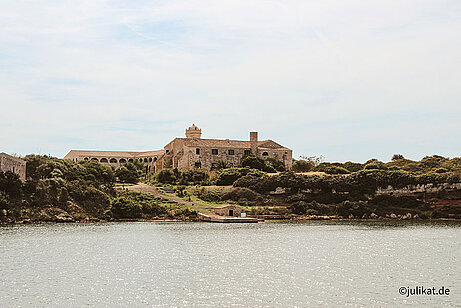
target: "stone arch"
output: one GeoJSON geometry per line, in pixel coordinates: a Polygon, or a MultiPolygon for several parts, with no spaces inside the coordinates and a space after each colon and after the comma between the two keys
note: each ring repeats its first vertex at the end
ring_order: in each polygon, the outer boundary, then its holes
{"type": "Polygon", "coordinates": [[[84,161],[88,161],[89,159],[90,158],[86,157],[85,156],[84,161]]]}
{"type": "Polygon", "coordinates": [[[110,163],[117,163],[118,162],[116,158],[111,158],[110,161],[110,163]]]}
{"type": "Polygon", "coordinates": [[[134,162],[134,161],[131,157],[128,161],[132,163],[134,162]]]}
{"type": "Polygon", "coordinates": [[[144,158],[144,162],[147,163],[148,161],[148,159],[146,158],[144,158]]]}
{"type": "Polygon", "coordinates": [[[100,161],[102,163],[108,163],[108,159],[106,158],[101,158],[100,161]]]}
{"type": "Polygon", "coordinates": [[[262,156],[268,156],[269,155],[268,152],[264,151],[262,154],[262,156]]]}
{"type": "Polygon", "coordinates": [[[98,158],[93,157],[92,159],[91,157],[91,161],[99,161],[98,158]]]}
{"type": "Polygon", "coordinates": [[[154,157],[153,161],[156,162],[157,161],[157,157],[154,157]]]}
{"type": "Polygon", "coordinates": [[[152,162],[152,157],[151,157],[147,160],[150,162],[152,162]]]}
{"type": "Polygon", "coordinates": [[[119,163],[123,164],[121,163],[126,163],[127,162],[126,159],[122,158],[119,160],[119,163]]]}

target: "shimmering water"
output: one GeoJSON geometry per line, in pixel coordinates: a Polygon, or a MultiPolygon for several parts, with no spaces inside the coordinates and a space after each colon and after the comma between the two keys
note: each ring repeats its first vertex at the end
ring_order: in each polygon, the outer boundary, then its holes
{"type": "Polygon", "coordinates": [[[270,222],[254,224],[170,223],[143,223],[72,224],[0,226],[0,307],[78,307],[83,306],[122,307],[171,307],[175,306],[238,307],[343,307],[351,306],[382,307],[414,306],[445,307],[461,305],[461,223],[390,223],[310,222],[296,223],[270,222]],[[401,296],[398,289],[403,286],[447,287],[452,292],[447,296],[401,296]]]}

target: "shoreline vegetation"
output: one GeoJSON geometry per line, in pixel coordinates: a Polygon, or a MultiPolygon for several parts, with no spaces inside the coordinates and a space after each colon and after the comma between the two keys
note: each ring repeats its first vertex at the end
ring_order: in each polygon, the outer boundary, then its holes
{"type": "Polygon", "coordinates": [[[446,158],[438,155],[428,156],[419,161],[406,160],[402,155],[397,154],[387,163],[372,159],[364,163],[325,163],[321,157],[303,157],[293,161],[293,170],[286,172],[282,163],[277,160],[248,156],[243,159],[240,166],[232,167],[223,161],[212,171],[198,169],[187,171],[175,169],[164,169],[157,173],[146,173],[143,165],[139,163],[129,163],[116,169],[110,165],[92,161],[79,163],[43,155],[29,155],[23,158],[27,163],[27,181],[21,182],[16,174],[9,172],[0,172],[0,224],[23,223],[142,221],[198,221],[198,213],[211,214],[213,208],[225,204],[239,205],[251,217],[267,220],[362,220],[370,221],[389,220],[461,220],[461,158],[446,158]]]}

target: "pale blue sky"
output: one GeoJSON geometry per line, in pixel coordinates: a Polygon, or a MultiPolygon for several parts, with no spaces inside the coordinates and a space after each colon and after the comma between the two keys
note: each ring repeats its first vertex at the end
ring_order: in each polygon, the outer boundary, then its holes
{"type": "Polygon", "coordinates": [[[412,159],[419,159],[426,155],[461,156],[461,2],[457,0],[391,0],[257,1],[239,0],[129,1],[69,0],[12,1],[0,0],[0,151],[19,154],[38,153],[62,157],[71,149],[118,150],[158,150],[175,137],[182,137],[186,127],[194,123],[203,129],[203,138],[248,139],[248,131],[258,130],[262,139],[270,138],[294,150],[294,155],[324,155],[328,161],[364,161],[372,157],[387,161],[396,152],[412,159]]]}

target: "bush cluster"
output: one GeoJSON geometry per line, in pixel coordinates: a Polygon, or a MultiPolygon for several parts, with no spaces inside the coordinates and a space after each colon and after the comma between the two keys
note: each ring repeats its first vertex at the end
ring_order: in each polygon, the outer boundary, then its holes
{"type": "Polygon", "coordinates": [[[122,219],[149,218],[156,216],[168,216],[168,209],[161,204],[166,201],[162,198],[153,196],[154,195],[130,191],[122,191],[124,192],[119,192],[118,197],[113,200],[110,208],[109,213],[113,218],[122,219]]]}
{"type": "Polygon", "coordinates": [[[34,155],[29,155],[24,158],[27,163],[26,172],[28,180],[22,183],[16,174],[9,172],[4,173],[0,172],[0,206],[11,213],[20,213],[20,209],[31,208],[43,208],[54,207],[66,210],[71,202],[77,204],[88,214],[99,218],[110,205],[110,197],[115,195],[114,183],[115,179],[113,168],[93,161],[77,163],[72,161],[59,159],[50,156],[34,155]]]}
{"type": "Polygon", "coordinates": [[[173,184],[186,185],[195,184],[193,185],[201,184],[205,184],[209,178],[209,174],[204,170],[199,169],[195,170],[181,171],[176,168],[172,169],[165,168],[161,170],[152,177],[156,182],[164,184],[173,184]]]}
{"type": "Polygon", "coordinates": [[[221,186],[233,185],[237,180],[243,177],[261,179],[267,176],[265,173],[257,169],[252,169],[248,167],[242,168],[233,168],[223,169],[218,172],[218,176],[216,180],[216,185],[221,186]]]}
{"type": "Polygon", "coordinates": [[[254,155],[249,155],[247,156],[246,156],[241,160],[240,167],[247,167],[252,169],[256,169],[262,171],[270,173],[281,172],[285,171],[285,168],[284,163],[274,158],[268,158],[264,159],[260,157],[258,157],[254,155]]]}

